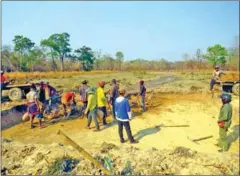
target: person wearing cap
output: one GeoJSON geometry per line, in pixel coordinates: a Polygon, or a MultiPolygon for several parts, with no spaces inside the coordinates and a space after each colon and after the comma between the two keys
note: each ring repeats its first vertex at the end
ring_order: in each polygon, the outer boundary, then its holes
{"type": "Polygon", "coordinates": [[[111,83],[112,87],[110,91],[110,103],[112,106],[112,113],[114,121],[116,119],[115,110],[115,101],[119,95],[119,85],[117,83],[116,79],[113,79],[111,83]]]}
{"type": "Polygon", "coordinates": [[[33,120],[35,117],[39,119],[39,126],[41,129],[41,121],[42,115],[40,111],[40,106],[38,100],[38,98],[36,90],[36,86],[33,84],[32,83],[30,90],[30,92],[26,95],[27,101],[27,113],[29,114],[30,118],[30,127],[33,128],[33,120]]]}
{"type": "Polygon", "coordinates": [[[136,140],[134,140],[131,130],[129,121],[133,118],[132,117],[130,105],[128,99],[124,97],[125,93],[125,90],[123,89],[122,88],[119,92],[119,97],[116,99],[115,104],[115,109],[116,117],[118,124],[118,131],[120,139],[120,142],[123,143],[125,142],[123,135],[123,126],[124,126],[129,139],[130,143],[138,143],[138,141],[136,140]]]}
{"type": "Polygon", "coordinates": [[[230,145],[229,144],[227,140],[227,132],[230,126],[231,126],[232,118],[232,107],[230,103],[231,101],[231,95],[227,94],[223,94],[219,96],[221,99],[223,104],[220,110],[219,117],[217,123],[218,121],[219,131],[219,140],[217,146],[218,146],[222,149],[218,150],[219,152],[223,152],[228,150],[230,145]]]}
{"type": "Polygon", "coordinates": [[[146,89],[144,85],[144,81],[142,80],[139,82],[140,86],[140,90],[139,94],[140,96],[140,100],[143,113],[144,112],[146,111],[145,105],[145,101],[146,89]]]}
{"type": "Polygon", "coordinates": [[[103,81],[98,83],[99,87],[97,89],[97,103],[98,109],[102,111],[103,113],[103,125],[104,125],[108,124],[106,123],[107,111],[106,107],[107,105],[107,99],[105,95],[104,90],[105,82],[103,81]]]}
{"type": "Polygon", "coordinates": [[[64,110],[64,118],[69,117],[72,111],[72,105],[76,105],[75,97],[75,93],[73,92],[66,92],[62,94],[61,100],[64,110]],[[67,109],[70,109],[69,113],[67,113],[67,109]]]}
{"type": "Polygon", "coordinates": [[[100,131],[100,130],[97,118],[97,99],[96,95],[95,90],[93,87],[89,87],[87,90],[88,96],[88,102],[87,107],[85,111],[85,115],[89,114],[88,115],[88,122],[86,128],[89,129],[90,129],[90,126],[93,118],[94,121],[96,130],[94,131],[100,131]]]}
{"type": "Polygon", "coordinates": [[[222,74],[225,74],[223,72],[218,69],[221,67],[218,66],[216,66],[214,67],[213,76],[210,82],[210,90],[211,92],[213,88],[216,81],[220,79],[218,78],[220,78],[222,74]]]}
{"type": "Polygon", "coordinates": [[[83,104],[82,111],[82,113],[84,113],[86,109],[88,102],[87,91],[88,87],[87,82],[85,79],[82,83],[82,85],[79,90],[80,95],[80,99],[83,104]]]}

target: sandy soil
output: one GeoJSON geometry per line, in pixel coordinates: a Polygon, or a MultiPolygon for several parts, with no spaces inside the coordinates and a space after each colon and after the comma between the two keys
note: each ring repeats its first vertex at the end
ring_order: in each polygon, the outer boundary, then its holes
{"type": "MultiPolygon", "coordinates": [[[[233,122],[228,133],[228,139],[231,143],[231,147],[227,153],[222,155],[217,152],[219,148],[213,144],[217,143],[218,135],[218,127],[217,122],[219,110],[221,106],[221,101],[217,97],[218,93],[217,91],[212,99],[211,94],[205,93],[209,85],[194,81],[184,82],[181,80],[158,87],[158,91],[162,93],[156,93],[149,102],[152,106],[148,106],[148,111],[144,113],[140,113],[138,108],[133,108],[134,115],[134,119],[130,122],[133,135],[140,143],[133,145],[140,151],[136,154],[133,153],[131,161],[134,161],[134,154],[139,162],[150,153],[145,150],[152,150],[153,146],[157,151],[161,153],[166,150],[173,151],[178,147],[183,147],[198,152],[202,153],[203,160],[208,164],[215,159],[207,158],[215,156],[217,157],[226,156],[230,162],[232,156],[232,163],[236,165],[239,161],[239,157],[235,158],[239,153],[239,98],[234,95],[231,103],[233,106],[233,122]],[[200,141],[197,143],[191,141],[194,139],[209,136],[210,134],[214,137],[200,141]],[[166,126],[173,126],[175,125],[189,125],[189,127],[163,127],[166,126]],[[185,84],[181,88],[180,84],[185,84]],[[155,127],[160,125],[160,129],[155,127]]],[[[6,154],[3,153],[3,158],[2,162],[4,167],[12,167],[16,165],[17,160],[21,159],[20,155],[13,152],[19,148],[23,148],[27,145],[29,147],[33,146],[44,155],[52,157],[56,160],[59,151],[59,156],[63,156],[63,151],[67,151],[71,156],[75,156],[80,155],[69,146],[61,146],[65,143],[57,133],[60,129],[78,144],[92,154],[99,153],[103,143],[110,143],[121,149],[115,151],[114,157],[122,158],[129,158],[125,155],[127,150],[132,150],[131,144],[127,143],[123,144],[119,143],[118,130],[117,125],[112,122],[112,118],[110,115],[108,118],[109,125],[104,128],[101,126],[101,132],[93,132],[94,126],[92,122],[92,129],[88,130],[84,128],[86,124],[86,119],[76,119],[47,125],[42,129],[37,128],[29,129],[29,123],[20,124],[8,129],[2,131],[2,137],[15,141],[17,143],[5,143],[3,146],[3,151],[8,149],[10,153],[6,154]],[[49,154],[45,154],[49,152],[54,154],[49,154]]],[[[170,171],[167,173],[184,174],[221,174],[226,172],[218,171],[212,171],[208,170],[203,172],[199,171],[190,172],[188,168],[197,168],[193,165],[182,168],[183,170],[170,171]]],[[[24,168],[21,173],[41,174],[43,172],[29,166],[29,168],[24,168]]],[[[82,174],[93,174],[90,168],[91,172],[83,169],[79,165],[75,173],[82,174]]],[[[19,168],[9,169],[14,173],[20,173],[21,167],[28,167],[21,161],[19,168]]],[[[138,172],[144,174],[155,174],[157,171],[153,169],[148,172],[138,172]]],[[[37,158],[36,153],[26,158],[30,161],[37,158]]],[[[119,167],[123,167],[123,160],[122,163],[118,163],[119,167]]],[[[137,101],[133,97],[131,101],[137,101]]],[[[225,161],[222,157],[220,161],[225,161]]],[[[220,162],[217,158],[215,162],[220,162]]],[[[171,158],[170,153],[167,157],[171,158]]],[[[46,172],[46,166],[43,166],[46,172]]],[[[228,173],[233,174],[230,170],[228,173]]],[[[194,160],[198,160],[197,156],[194,160]]],[[[204,170],[204,166],[200,169],[204,170]]],[[[125,138],[127,137],[124,131],[125,138]]],[[[111,152],[106,153],[111,154],[111,152]]]]}

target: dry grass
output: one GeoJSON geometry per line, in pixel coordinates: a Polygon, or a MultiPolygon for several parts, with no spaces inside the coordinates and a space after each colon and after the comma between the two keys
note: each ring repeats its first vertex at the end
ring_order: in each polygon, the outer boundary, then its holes
{"type": "Polygon", "coordinates": [[[104,74],[108,74],[117,73],[113,71],[99,71],[81,72],[74,71],[72,72],[20,72],[6,73],[7,78],[10,79],[23,80],[41,79],[52,78],[71,78],[75,76],[88,75],[95,75],[104,74]]]}

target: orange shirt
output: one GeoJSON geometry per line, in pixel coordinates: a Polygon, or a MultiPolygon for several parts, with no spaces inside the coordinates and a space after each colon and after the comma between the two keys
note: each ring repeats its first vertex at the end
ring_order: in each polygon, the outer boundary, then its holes
{"type": "Polygon", "coordinates": [[[71,101],[75,96],[73,92],[67,92],[63,94],[61,100],[61,101],[65,103],[71,101]]]}
{"type": "Polygon", "coordinates": [[[1,75],[1,83],[5,83],[6,79],[7,78],[3,75],[1,75]]]}

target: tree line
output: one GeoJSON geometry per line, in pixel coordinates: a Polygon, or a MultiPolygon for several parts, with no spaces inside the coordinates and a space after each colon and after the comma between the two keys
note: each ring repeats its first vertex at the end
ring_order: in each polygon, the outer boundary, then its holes
{"type": "Polygon", "coordinates": [[[170,70],[186,70],[207,69],[211,68],[215,65],[220,65],[226,69],[233,70],[239,70],[239,41],[237,36],[234,40],[234,46],[227,48],[219,44],[208,47],[205,53],[199,49],[197,49],[195,54],[191,55],[187,53],[183,54],[183,60],[179,61],[171,62],[164,58],[160,58],[159,60],[151,60],[142,58],[138,58],[128,61],[124,61],[124,53],[118,50],[114,56],[108,54],[104,54],[100,51],[94,51],[88,46],[83,46],[73,50],[70,45],[70,35],[67,33],[56,33],[41,41],[39,45],[37,45],[30,39],[24,36],[16,35],[13,40],[14,47],[4,45],[1,47],[1,57],[2,55],[1,64],[2,68],[8,71],[72,71],[70,70],[79,71],[104,70],[117,70],[121,71],[124,70],[128,71],[133,70],[159,70],[163,71],[170,70]]]}

